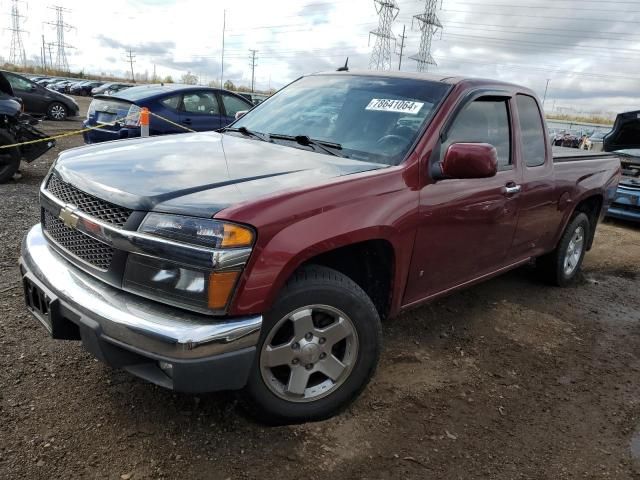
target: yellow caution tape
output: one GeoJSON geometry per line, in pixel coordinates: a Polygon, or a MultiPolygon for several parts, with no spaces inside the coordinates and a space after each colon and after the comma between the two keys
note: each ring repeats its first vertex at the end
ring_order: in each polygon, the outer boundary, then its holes
{"type": "MultiPolygon", "coordinates": [[[[82,129],[40,139],[33,140],[7,145],[0,146],[0,149],[4,149],[44,142],[48,142],[59,139],[84,133],[90,131],[102,128],[106,126],[114,126],[118,123],[128,118],[128,116],[123,118],[115,120],[111,122],[106,122],[96,126],[88,127],[82,129]]],[[[153,112],[148,112],[152,115],[166,122],[189,132],[195,132],[195,131],[183,125],[181,125],[153,112]]]]}

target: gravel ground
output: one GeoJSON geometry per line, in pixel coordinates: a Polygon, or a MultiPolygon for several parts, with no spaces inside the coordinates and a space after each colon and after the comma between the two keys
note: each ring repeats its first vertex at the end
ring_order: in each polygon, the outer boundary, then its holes
{"type": "MultiPolygon", "coordinates": [[[[397,318],[384,325],[386,346],[377,375],[362,397],[344,414],[324,422],[291,427],[265,428],[246,418],[232,394],[184,395],[166,391],[98,363],[75,342],[54,342],[24,309],[16,263],[21,237],[38,219],[37,188],[58,151],[81,144],[80,138],[63,139],[55,150],[23,168],[23,179],[0,187],[3,208],[0,215],[0,479],[107,478],[119,479],[166,478],[220,479],[261,478],[276,474],[282,479],[315,478],[403,478],[490,479],[640,478],[640,298],[638,294],[640,266],[640,228],[627,223],[603,223],[577,284],[565,289],[551,288],[537,282],[529,269],[521,269],[397,318]]],[[[78,128],[78,122],[44,124],[49,131],[78,128]]]]}

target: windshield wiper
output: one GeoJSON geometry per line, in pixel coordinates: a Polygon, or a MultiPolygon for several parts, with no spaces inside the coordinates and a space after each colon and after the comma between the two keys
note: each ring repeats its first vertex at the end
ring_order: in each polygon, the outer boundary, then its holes
{"type": "Polygon", "coordinates": [[[219,130],[222,133],[227,131],[240,133],[244,135],[256,138],[262,141],[271,143],[270,136],[262,133],[253,131],[243,126],[238,128],[228,127],[223,128],[219,130]]]}
{"type": "Polygon", "coordinates": [[[312,139],[306,135],[296,135],[296,136],[281,134],[269,134],[270,139],[279,139],[295,141],[297,143],[301,145],[315,147],[320,150],[321,150],[330,155],[331,155],[345,158],[347,156],[337,151],[342,150],[342,145],[337,143],[328,142],[320,140],[312,139]]]}

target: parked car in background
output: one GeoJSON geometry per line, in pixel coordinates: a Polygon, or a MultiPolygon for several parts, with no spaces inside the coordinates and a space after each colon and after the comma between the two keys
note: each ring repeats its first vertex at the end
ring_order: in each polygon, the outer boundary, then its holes
{"type": "Polygon", "coordinates": [[[102,86],[106,82],[89,80],[90,81],[85,81],[71,86],[69,90],[70,94],[81,96],[90,96],[93,89],[102,86]]]}
{"type": "Polygon", "coordinates": [[[255,106],[261,103],[269,97],[268,95],[255,93],[241,92],[234,92],[252,102],[255,106]]]}
{"type": "MultiPolygon", "coordinates": [[[[85,143],[93,143],[140,136],[139,112],[142,107],[147,107],[150,111],[158,114],[177,124],[196,131],[218,130],[235,120],[235,113],[254,107],[249,101],[240,96],[228,91],[206,87],[175,85],[150,85],[134,87],[109,95],[96,95],[88,110],[87,119],[84,123],[84,127],[104,126],[84,133],[85,143]]],[[[161,135],[186,132],[186,130],[152,115],[150,119],[150,135],[161,135]]]]}
{"type": "Polygon", "coordinates": [[[613,128],[604,138],[604,150],[610,152],[625,149],[640,149],[640,111],[632,111],[619,114],[615,120],[613,128]]]}
{"type": "Polygon", "coordinates": [[[56,91],[60,93],[65,93],[70,85],[77,83],[77,81],[73,80],[62,80],[62,81],[51,84],[46,88],[56,91]]]}
{"type": "Polygon", "coordinates": [[[100,86],[92,89],[91,94],[94,95],[104,94],[108,94],[122,90],[133,86],[132,84],[117,82],[107,82],[100,86]]]}
{"type": "Polygon", "coordinates": [[[622,178],[617,190],[616,195],[612,204],[608,211],[608,216],[619,219],[640,222],[640,149],[628,149],[617,151],[616,154],[622,158],[622,178]]]}
{"type": "Polygon", "coordinates": [[[73,98],[57,92],[36,83],[21,75],[11,72],[1,71],[11,85],[14,95],[22,100],[25,112],[33,115],[44,116],[53,120],[64,120],[70,117],[74,117],[79,115],[79,107],[73,98]]]}
{"type": "Polygon", "coordinates": [[[606,133],[599,131],[597,131],[590,136],[585,139],[581,146],[582,149],[595,152],[600,152],[604,151],[604,137],[606,133]]]}

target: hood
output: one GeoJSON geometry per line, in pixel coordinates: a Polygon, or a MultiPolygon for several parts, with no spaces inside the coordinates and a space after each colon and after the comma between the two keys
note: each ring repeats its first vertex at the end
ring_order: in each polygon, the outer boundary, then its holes
{"type": "Polygon", "coordinates": [[[224,208],[290,189],[301,188],[326,182],[332,178],[382,168],[386,165],[356,161],[236,136],[207,132],[163,136],[144,139],[119,140],[73,149],[62,153],[54,167],[63,180],[92,195],[130,209],[210,217],[224,208]]]}

